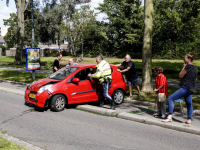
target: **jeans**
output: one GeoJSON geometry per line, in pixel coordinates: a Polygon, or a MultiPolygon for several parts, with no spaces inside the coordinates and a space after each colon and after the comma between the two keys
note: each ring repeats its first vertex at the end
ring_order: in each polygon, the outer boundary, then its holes
{"type": "Polygon", "coordinates": [[[113,99],[112,98],[109,94],[108,92],[109,90],[109,83],[107,82],[103,82],[102,85],[103,86],[101,92],[101,97],[104,99],[105,98],[109,100],[113,99]]]}
{"type": "Polygon", "coordinates": [[[189,91],[186,86],[181,86],[181,88],[175,92],[168,98],[169,114],[172,114],[173,113],[174,105],[173,101],[178,99],[184,97],[186,102],[187,107],[188,119],[191,119],[192,117],[193,110],[192,103],[192,96],[193,92],[189,91]]]}
{"type": "Polygon", "coordinates": [[[104,98],[105,98],[109,101],[111,105],[114,105],[113,102],[112,98],[109,94],[108,92],[109,90],[110,83],[106,82],[103,82],[102,85],[103,86],[101,90],[100,89],[101,95],[100,106],[103,106],[104,102],[104,98]]]}

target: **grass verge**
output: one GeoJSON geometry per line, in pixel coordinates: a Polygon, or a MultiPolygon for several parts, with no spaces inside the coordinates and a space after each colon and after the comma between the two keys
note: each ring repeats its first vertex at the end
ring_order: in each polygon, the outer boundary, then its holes
{"type": "MultiPolygon", "coordinates": [[[[33,82],[32,77],[32,76],[31,72],[21,72],[17,71],[5,70],[1,70],[0,68],[0,79],[2,79],[14,81],[20,82],[31,83],[33,82]]],[[[36,80],[42,79],[47,77],[51,74],[36,74],[35,76],[36,80]]]]}
{"type": "Polygon", "coordinates": [[[77,108],[74,109],[78,110],[91,113],[103,116],[112,117],[117,117],[118,114],[114,115],[110,115],[102,114],[94,112],[81,109],[77,108]]]}
{"type": "Polygon", "coordinates": [[[0,138],[0,149],[5,150],[27,150],[27,149],[21,146],[11,142],[1,137],[0,138]]]}
{"type": "MultiPolygon", "coordinates": [[[[163,67],[164,71],[164,75],[166,76],[168,80],[172,80],[179,81],[178,75],[181,70],[183,65],[183,61],[181,60],[159,60],[153,59],[152,62],[152,69],[156,68],[155,67],[155,66],[159,66],[163,67]]],[[[13,64],[14,60],[14,57],[0,56],[0,66],[12,67],[16,67],[25,68],[26,66],[26,60],[24,56],[23,58],[23,64],[21,65],[15,65],[13,64]]],[[[47,64],[41,66],[41,69],[46,70],[52,70],[52,65],[56,57],[41,57],[41,64],[47,64]]],[[[140,78],[142,75],[142,68],[143,68],[142,64],[142,60],[137,59],[133,59],[131,60],[135,63],[135,67],[137,72],[140,78]]],[[[111,64],[118,64],[124,61],[124,59],[114,58],[103,58],[111,64]]],[[[83,61],[78,64],[96,64],[96,62],[95,58],[90,58],[84,57],[83,61]]],[[[60,62],[61,65],[66,65],[68,62],[68,58],[69,60],[70,56],[64,56],[60,62]]],[[[200,60],[195,60],[194,63],[199,69],[200,67],[200,60]]],[[[153,73],[152,72],[152,77],[155,78],[155,74],[153,73]]],[[[200,69],[199,71],[199,75],[200,75],[200,69]]],[[[197,82],[200,82],[198,79],[197,82]]],[[[200,79],[199,76],[197,77],[200,79]]],[[[122,66],[121,69],[123,68],[122,66]]]]}
{"type": "Polygon", "coordinates": [[[135,114],[136,114],[144,112],[145,111],[132,111],[128,113],[135,114]]]}

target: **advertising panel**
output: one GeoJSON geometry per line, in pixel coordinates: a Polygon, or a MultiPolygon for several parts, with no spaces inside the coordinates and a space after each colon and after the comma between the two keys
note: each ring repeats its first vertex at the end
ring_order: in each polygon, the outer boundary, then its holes
{"type": "Polygon", "coordinates": [[[40,70],[41,66],[40,65],[40,48],[26,48],[26,69],[27,71],[40,70]]]}

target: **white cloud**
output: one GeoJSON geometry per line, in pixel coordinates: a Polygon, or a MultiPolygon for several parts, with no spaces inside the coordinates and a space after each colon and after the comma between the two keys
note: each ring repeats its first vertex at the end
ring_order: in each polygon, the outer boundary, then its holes
{"type": "MultiPolygon", "coordinates": [[[[100,12],[99,11],[95,9],[98,7],[99,7],[99,3],[103,3],[103,0],[92,0],[90,3],[91,9],[95,10],[96,13],[100,12]]],[[[107,14],[101,13],[99,15],[98,13],[97,19],[98,21],[102,21],[104,17],[105,19],[106,15],[107,14]]]]}
{"type": "Polygon", "coordinates": [[[7,19],[10,18],[10,13],[15,13],[16,11],[15,4],[14,4],[10,2],[9,7],[6,6],[6,2],[4,1],[3,1],[0,6],[0,26],[3,26],[3,19],[7,19]]]}
{"type": "Polygon", "coordinates": [[[4,8],[0,10],[0,26],[4,25],[3,24],[3,19],[7,19],[10,18],[10,13],[14,12],[9,8],[7,7],[2,7],[4,8]]]}

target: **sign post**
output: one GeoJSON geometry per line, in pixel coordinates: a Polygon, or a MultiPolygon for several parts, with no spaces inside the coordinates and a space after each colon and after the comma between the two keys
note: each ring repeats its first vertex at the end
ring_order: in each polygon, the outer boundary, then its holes
{"type": "Polygon", "coordinates": [[[41,66],[40,65],[40,48],[26,48],[26,71],[32,71],[32,79],[35,80],[35,70],[40,70],[41,66]]]}

